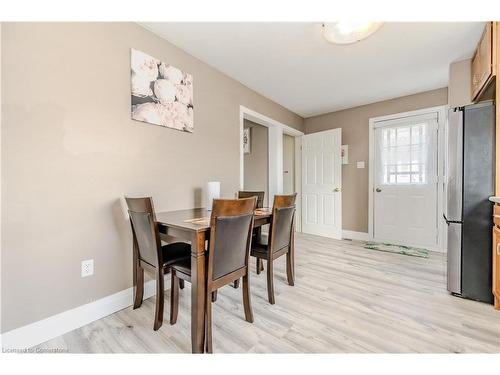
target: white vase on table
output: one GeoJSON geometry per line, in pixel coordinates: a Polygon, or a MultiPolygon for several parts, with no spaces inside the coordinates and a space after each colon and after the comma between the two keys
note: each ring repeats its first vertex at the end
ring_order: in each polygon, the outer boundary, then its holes
{"type": "Polygon", "coordinates": [[[211,181],[207,183],[206,192],[206,209],[210,211],[212,208],[213,200],[215,199],[219,199],[220,197],[220,182],[218,181],[211,181]]]}

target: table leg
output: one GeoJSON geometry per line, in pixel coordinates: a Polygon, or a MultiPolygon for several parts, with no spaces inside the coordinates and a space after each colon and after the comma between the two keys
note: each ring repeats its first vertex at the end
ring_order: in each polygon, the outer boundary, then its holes
{"type": "Polygon", "coordinates": [[[206,292],[206,277],[205,244],[206,236],[204,232],[194,234],[191,243],[192,248],[191,257],[191,280],[192,284],[191,289],[191,329],[192,351],[194,353],[204,353],[206,302],[205,304],[206,292]]]}

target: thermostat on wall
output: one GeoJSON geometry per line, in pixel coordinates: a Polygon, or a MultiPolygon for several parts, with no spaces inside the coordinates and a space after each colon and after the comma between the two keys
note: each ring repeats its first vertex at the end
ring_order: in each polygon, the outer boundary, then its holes
{"type": "Polygon", "coordinates": [[[365,167],[365,162],[363,161],[357,161],[356,166],[357,164],[357,168],[362,169],[366,168],[365,167]]]}

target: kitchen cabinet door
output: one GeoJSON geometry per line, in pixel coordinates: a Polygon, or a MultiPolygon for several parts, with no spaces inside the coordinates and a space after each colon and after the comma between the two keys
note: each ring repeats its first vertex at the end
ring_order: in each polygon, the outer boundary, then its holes
{"type": "Polygon", "coordinates": [[[488,22],[485,27],[485,29],[472,59],[471,72],[471,94],[474,101],[477,97],[489,81],[492,75],[492,23],[488,22]]]}

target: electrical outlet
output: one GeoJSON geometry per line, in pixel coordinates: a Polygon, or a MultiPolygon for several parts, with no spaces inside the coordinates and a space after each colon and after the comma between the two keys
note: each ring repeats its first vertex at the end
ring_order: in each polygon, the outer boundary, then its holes
{"type": "Polygon", "coordinates": [[[94,260],[92,259],[88,259],[90,260],[85,260],[81,262],[81,277],[87,277],[93,275],[94,271],[94,260]]]}

